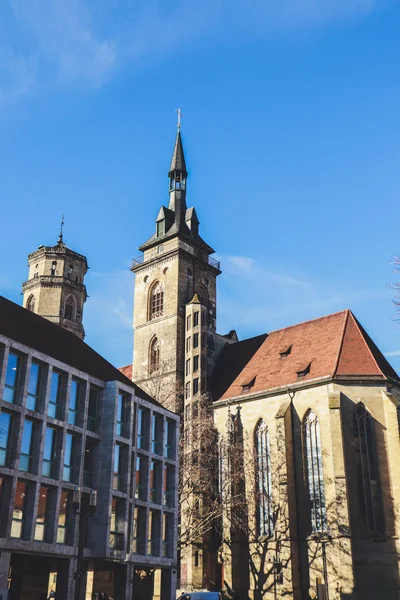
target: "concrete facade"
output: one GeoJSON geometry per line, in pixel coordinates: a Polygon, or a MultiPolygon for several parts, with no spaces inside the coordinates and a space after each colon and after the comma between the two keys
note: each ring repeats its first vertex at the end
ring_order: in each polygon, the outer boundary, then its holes
{"type": "MultiPolygon", "coordinates": [[[[102,379],[82,370],[4,335],[0,333],[0,483],[0,596],[14,600],[46,598],[51,587],[56,590],[58,600],[74,598],[76,581],[80,582],[80,599],[91,599],[92,593],[103,592],[118,600],[159,597],[170,600],[174,598],[176,583],[177,481],[178,473],[178,418],[148,397],[116,370],[116,380],[102,379]],[[82,573],[79,577],[79,543],[83,545],[82,573]],[[96,505],[93,516],[87,507],[94,501],[96,505]]],[[[76,339],[85,353],[87,347],[76,339]]]]}

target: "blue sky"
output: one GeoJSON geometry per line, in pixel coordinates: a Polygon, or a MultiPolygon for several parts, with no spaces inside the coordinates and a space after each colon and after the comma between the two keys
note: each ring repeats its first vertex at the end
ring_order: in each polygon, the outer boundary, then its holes
{"type": "Polygon", "coordinates": [[[396,279],[390,262],[399,251],[400,72],[400,3],[376,0],[154,0],[3,0],[0,6],[0,193],[2,212],[0,294],[21,303],[20,289],[27,275],[26,256],[40,244],[56,243],[61,215],[65,214],[65,237],[69,246],[88,257],[90,270],[86,280],[89,296],[85,309],[86,341],[118,366],[131,362],[133,282],[129,267],[139,245],[151,235],[160,204],[168,202],[167,173],[175,135],[176,108],[182,107],[182,132],[189,171],[188,202],[198,211],[202,235],[216,250],[224,272],[219,279],[218,331],[224,332],[235,327],[242,338],[350,307],[393,364],[400,371],[400,332],[393,323],[392,291],[387,287],[396,279]]]}

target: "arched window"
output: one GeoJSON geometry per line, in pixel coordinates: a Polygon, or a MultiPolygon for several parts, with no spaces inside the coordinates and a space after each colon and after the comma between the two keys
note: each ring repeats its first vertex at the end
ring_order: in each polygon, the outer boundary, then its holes
{"type": "Polygon", "coordinates": [[[370,414],[362,403],[356,405],[353,416],[353,435],[357,476],[360,500],[361,514],[365,526],[369,531],[383,532],[384,528],[383,508],[379,482],[377,458],[375,448],[374,432],[372,419],[370,414]]]}
{"type": "Polygon", "coordinates": [[[35,299],[34,295],[31,295],[28,299],[26,306],[27,310],[32,311],[30,312],[35,312],[35,299]]]}
{"type": "Polygon", "coordinates": [[[304,434],[306,450],[306,461],[309,493],[311,528],[313,532],[320,532],[327,531],[328,528],[326,510],[325,495],[323,473],[322,456],[320,432],[318,417],[310,410],[306,416],[304,424],[304,434]]]}
{"type": "Polygon", "coordinates": [[[55,261],[52,262],[51,271],[51,276],[55,276],[56,274],[57,262],[55,261]]]}
{"type": "Polygon", "coordinates": [[[152,287],[150,292],[149,305],[149,320],[154,319],[163,315],[164,299],[164,288],[160,282],[156,282],[152,287]]]}
{"type": "Polygon", "coordinates": [[[208,291],[204,285],[200,284],[197,289],[198,296],[200,301],[204,306],[208,307],[208,302],[209,298],[208,291]]]}
{"type": "Polygon", "coordinates": [[[65,304],[64,315],[65,318],[71,320],[75,320],[76,312],[76,301],[74,297],[75,296],[69,295],[66,300],[65,304]]]}
{"type": "Polygon", "coordinates": [[[156,336],[151,342],[150,346],[149,359],[149,373],[151,374],[155,372],[159,369],[160,355],[160,348],[158,340],[156,336]]]}
{"type": "Polygon", "coordinates": [[[271,479],[270,449],[268,429],[265,422],[262,419],[257,426],[255,433],[256,467],[256,490],[257,510],[256,519],[258,536],[271,536],[273,532],[272,484],[271,479]]]}

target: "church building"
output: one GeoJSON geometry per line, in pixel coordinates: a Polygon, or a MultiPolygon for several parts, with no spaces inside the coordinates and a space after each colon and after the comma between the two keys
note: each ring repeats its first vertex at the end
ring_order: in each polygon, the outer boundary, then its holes
{"type": "Polygon", "coordinates": [[[186,526],[184,505],[191,506],[193,512],[213,522],[206,532],[195,529],[180,550],[180,590],[223,589],[232,597],[255,600],[289,598],[296,600],[322,599],[397,600],[400,587],[400,446],[399,431],[400,379],[349,309],[239,342],[235,332],[220,336],[216,329],[217,302],[216,279],[221,273],[219,262],[212,257],[214,250],[200,235],[200,222],[194,207],[187,207],[187,170],[179,125],[169,175],[169,203],[159,209],[152,236],[140,246],[141,256],[133,261],[135,280],[134,307],[134,362],[122,370],[158,401],[181,415],[181,477],[197,468],[200,480],[206,468],[215,491],[207,500],[196,487],[181,500],[181,535],[186,526]],[[216,447],[220,450],[214,464],[209,459],[216,447]],[[204,437],[206,429],[212,428],[214,437],[204,437]]]}

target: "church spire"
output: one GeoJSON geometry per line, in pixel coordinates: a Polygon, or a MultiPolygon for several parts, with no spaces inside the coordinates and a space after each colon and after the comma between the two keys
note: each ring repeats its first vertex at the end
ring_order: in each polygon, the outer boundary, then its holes
{"type": "Polygon", "coordinates": [[[179,125],[178,129],[175,142],[172,159],[169,172],[169,176],[171,180],[181,175],[185,180],[187,176],[187,172],[180,129],[179,125]]]}
{"type": "Polygon", "coordinates": [[[169,173],[169,178],[170,182],[169,189],[170,194],[169,209],[175,213],[175,223],[179,231],[185,227],[186,208],[186,184],[187,172],[180,129],[181,129],[180,121],[181,115],[180,109],[178,109],[178,118],[177,133],[171,163],[169,173]]]}

